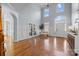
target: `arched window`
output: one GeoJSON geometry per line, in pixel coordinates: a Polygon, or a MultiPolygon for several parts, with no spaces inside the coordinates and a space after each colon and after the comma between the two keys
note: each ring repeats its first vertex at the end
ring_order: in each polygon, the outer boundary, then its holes
{"type": "Polygon", "coordinates": [[[43,15],[44,17],[48,17],[49,15],[49,8],[45,8],[44,11],[43,15]]]}
{"type": "Polygon", "coordinates": [[[64,4],[62,3],[58,3],[56,6],[56,13],[59,13],[64,12],[64,4]]]}

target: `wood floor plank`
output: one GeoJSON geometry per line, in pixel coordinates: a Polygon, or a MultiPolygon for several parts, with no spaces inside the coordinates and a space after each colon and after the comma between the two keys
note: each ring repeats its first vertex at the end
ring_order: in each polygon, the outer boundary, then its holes
{"type": "Polygon", "coordinates": [[[74,56],[74,53],[70,47],[68,43],[66,38],[58,37],[49,37],[51,36],[45,37],[41,35],[41,36],[34,37],[30,39],[27,40],[27,39],[14,43],[13,48],[14,46],[13,52],[14,50],[14,55],[17,56],[74,56]]]}

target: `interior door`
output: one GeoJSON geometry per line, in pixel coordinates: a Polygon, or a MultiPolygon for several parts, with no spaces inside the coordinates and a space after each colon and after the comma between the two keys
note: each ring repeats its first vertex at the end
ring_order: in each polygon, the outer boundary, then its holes
{"type": "Polygon", "coordinates": [[[60,15],[56,17],[55,20],[55,36],[62,37],[67,37],[66,31],[67,29],[67,24],[66,26],[67,21],[66,23],[66,17],[62,15],[60,15]]]}
{"type": "Polygon", "coordinates": [[[49,32],[49,24],[50,23],[46,22],[44,24],[44,32],[48,34],[49,32]]]}
{"type": "Polygon", "coordinates": [[[2,19],[1,15],[2,11],[1,13],[1,6],[0,8],[0,56],[4,56],[5,55],[4,46],[4,36],[2,30],[2,19]]]}
{"type": "Polygon", "coordinates": [[[65,23],[64,22],[62,23],[56,23],[56,36],[63,37],[65,36],[65,23]]]}
{"type": "Polygon", "coordinates": [[[65,22],[58,22],[60,23],[55,23],[56,27],[54,28],[56,28],[55,35],[58,37],[66,37],[66,26],[65,22]]]}

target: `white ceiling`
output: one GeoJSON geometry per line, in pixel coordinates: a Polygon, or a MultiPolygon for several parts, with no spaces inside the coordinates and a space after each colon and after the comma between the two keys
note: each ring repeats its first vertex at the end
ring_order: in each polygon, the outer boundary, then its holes
{"type": "Polygon", "coordinates": [[[17,11],[22,11],[25,7],[30,5],[33,4],[38,5],[40,7],[44,7],[48,4],[44,3],[12,3],[8,4],[11,5],[9,6],[13,8],[17,11]]]}
{"type": "Polygon", "coordinates": [[[26,5],[27,6],[30,4],[26,3],[10,3],[9,5],[17,11],[20,11],[24,9],[26,5]]]}

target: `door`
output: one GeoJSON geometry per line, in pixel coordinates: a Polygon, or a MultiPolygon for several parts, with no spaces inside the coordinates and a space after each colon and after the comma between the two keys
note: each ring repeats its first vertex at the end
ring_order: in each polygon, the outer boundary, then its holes
{"type": "Polygon", "coordinates": [[[50,23],[46,22],[44,24],[44,31],[47,35],[49,32],[49,24],[50,23]]]}
{"type": "Polygon", "coordinates": [[[66,37],[67,36],[66,33],[66,20],[64,16],[58,16],[55,20],[55,28],[54,26],[55,30],[55,36],[62,37],[66,37]]]}
{"type": "Polygon", "coordinates": [[[0,8],[0,56],[4,56],[5,55],[4,46],[4,36],[2,30],[2,19],[1,15],[2,11],[1,13],[1,6],[0,8]]]}
{"type": "Polygon", "coordinates": [[[56,36],[61,37],[66,37],[66,31],[65,27],[66,29],[66,25],[63,21],[62,23],[56,23],[56,31],[55,32],[56,36]]]}

